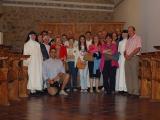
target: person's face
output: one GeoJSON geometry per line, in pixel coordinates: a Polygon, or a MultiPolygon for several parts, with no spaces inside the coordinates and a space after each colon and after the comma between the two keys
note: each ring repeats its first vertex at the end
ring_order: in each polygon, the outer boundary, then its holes
{"type": "Polygon", "coordinates": [[[91,36],[91,34],[90,33],[86,33],[86,39],[89,40],[90,40],[91,36]]]}
{"type": "Polygon", "coordinates": [[[69,45],[73,45],[74,41],[73,39],[69,39],[69,45]]]}
{"type": "Polygon", "coordinates": [[[49,40],[49,36],[44,36],[43,38],[43,42],[47,44],[48,44],[49,40]]]}
{"type": "Polygon", "coordinates": [[[102,45],[103,45],[105,41],[103,40],[105,39],[100,39],[101,46],[102,45]]]}
{"type": "Polygon", "coordinates": [[[50,57],[52,58],[56,58],[57,57],[56,54],[56,50],[54,49],[53,48],[50,52],[50,57]]]}
{"type": "Polygon", "coordinates": [[[62,44],[61,39],[62,38],[56,38],[56,43],[57,45],[61,45],[62,44]]]}
{"type": "Polygon", "coordinates": [[[135,32],[132,27],[129,27],[128,29],[128,33],[129,37],[133,37],[135,33],[135,32]]]}
{"type": "Polygon", "coordinates": [[[112,42],[112,38],[108,36],[106,39],[106,43],[109,44],[113,43],[112,42]]]}
{"type": "Polygon", "coordinates": [[[106,31],[102,31],[102,35],[104,39],[107,33],[106,31]]]}
{"type": "Polygon", "coordinates": [[[113,33],[112,36],[113,40],[116,40],[117,38],[117,37],[116,33],[113,33]]]}
{"type": "Polygon", "coordinates": [[[47,35],[47,33],[45,32],[43,32],[42,35],[43,36],[47,35]]]}
{"type": "Polygon", "coordinates": [[[122,33],[123,40],[124,39],[128,37],[128,33],[122,33]]]}
{"type": "Polygon", "coordinates": [[[53,41],[52,40],[51,45],[55,45],[55,41],[53,41]]]}
{"type": "Polygon", "coordinates": [[[36,35],[35,34],[31,34],[31,39],[34,40],[36,39],[36,35]]]}
{"type": "Polygon", "coordinates": [[[121,33],[120,29],[116,29],[117,36],[118,35],[122,34],[121,33]]]}
{"type": "Polygon", "coordinates": [[[80,40],[81,43],[84,43],[85,42],[85,38],[83,37],[81,37],[80,40]]]}
{"type": "Polygon", "coordinates": [[[42,35],[38,35],[38,40],[41,44],[43,40],[42,39],[42,35]]]}
{"type": "Polygon", "coordinates": [[[65,40],[68,38],[66,37],[68,36],[64,35],[63,34],[62,39],[66,39],[65,40]]]}
{"type": "Polygon", "coordinates": [[[99,40],[98,36],[95,36],[94,39],[94,43],[98,44],[99,40]]]}

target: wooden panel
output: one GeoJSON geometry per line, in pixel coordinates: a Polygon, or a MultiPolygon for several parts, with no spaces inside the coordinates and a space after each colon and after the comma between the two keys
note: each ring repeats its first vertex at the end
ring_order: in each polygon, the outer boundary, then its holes
{"type": "Polygon", "coordinates": [[[116,30],[117,28],[121,30],[123,29],[124,22],[107,22],[109,23],[105,22],[107,23],[40,23],[38,24],[39,32],[45,30],[49,30],[53,32],[55,36],[56,35],[68,34],[66,35],[74,34],[74,38],[75,36],[76,38],[80,35],[85,33],[86,31],[90,31],[94,34],[104,30],[108,32],[112,32],[116,30]]]}
{"type": "Polygon", "coordinates": [[[94,34],[99,32],[100,31],[106,30],[107,29],[105,24],[91,24],[91,32],[94,33],[94,34]]]}
{"type": "Polygon", "coordinates": [[[50,31],[54,34],[52,35],[56,35],[57,33],[57,24],[44,24],[46,23],[42,24],[39,26],[38,25],[39,31],[40,32],[44,30],[49,31],[50,31]]]}
{"type": "Polygon", "coordinates": [[[66,23],[68,24],[63,23],[65,24],[57,24],[57,34],[60,35],[64,34],[64,33],[68,35],[73,34],[71,33],[75,33],[74,26],[75,28],[74,24],[66,23]]]}
{"type": "Polygon", "coordinates": [[[78,23],[80,24],[76,24],[75,27],[75,37],[78,38],[80,36],[78,35],[85,34],[86,31],[91,31],[91,25],[86,23],[78,23]]]}

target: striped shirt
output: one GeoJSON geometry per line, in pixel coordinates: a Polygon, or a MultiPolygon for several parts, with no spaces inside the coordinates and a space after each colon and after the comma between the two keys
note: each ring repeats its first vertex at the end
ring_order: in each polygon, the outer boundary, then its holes
{"type": "MultiPolygon", "coordinates": [[[[126,45],[126,49],[124,50],[126,50],[126,54],[129,55],[135,50],[135,49],[140,48],[142,47],[141,42],[141,38],[135,34],[134,36],[129,38],[127,41],[126,45]]],[[[139,52],[138,52],[137,55],[141,53],[139,52]]]]}

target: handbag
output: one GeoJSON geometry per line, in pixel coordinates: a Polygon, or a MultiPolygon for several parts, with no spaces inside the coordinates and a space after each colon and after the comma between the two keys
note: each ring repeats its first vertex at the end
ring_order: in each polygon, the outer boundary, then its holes
{"type": "Polygon", "coordinates": [[[112,60],[114,60],[118,61],[119,60],[120,52],[118,52],[112,56],[112,60]]]}
{"type": "Polygon", "coordinates": [[[86,53],[83,59],[86,61],[93,61],[93,59],[94,59],[92,54],[90,53],[86,53]]]}
{"type": "Polygon", "coordinates": [[[80,69],[85,69],[86,63],[79,58],[78,57],[77,64],[77,68],[80,69]]]}

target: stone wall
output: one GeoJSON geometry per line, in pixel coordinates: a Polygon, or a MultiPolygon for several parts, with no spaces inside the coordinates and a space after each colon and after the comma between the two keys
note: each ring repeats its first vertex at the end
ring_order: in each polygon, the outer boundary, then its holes
{"type": "Polygon", "coordinates": [[[37,24],[41,22],[59,22],[57,23],[63,22],[61,23],[70,22],[106,22],[111,20],[112,18],[112,13],[103,12],[87,11],[82,11],[64,10],[56,9],[42,8],[38,8],[18,7],[11,7],[3,6],[3,17],[2,15],[3,21],[3,25],[0,29],[0,31],[3,31],[4,33],[4,44],[7,45],[12,45],[17,51],[22,50],[24,42],[26,38],[27,33],[31,30],[33,30],[37,31],[39,29],[38,28],[37,24]]]}

